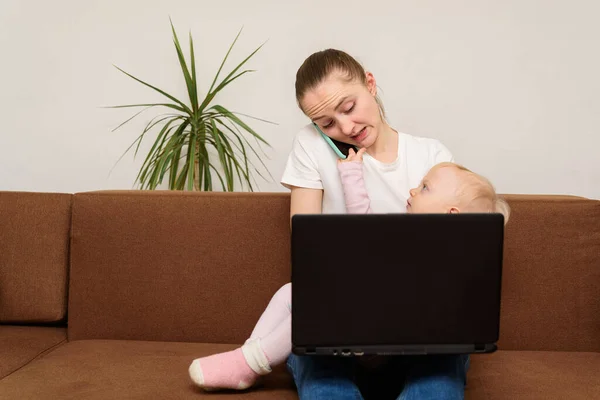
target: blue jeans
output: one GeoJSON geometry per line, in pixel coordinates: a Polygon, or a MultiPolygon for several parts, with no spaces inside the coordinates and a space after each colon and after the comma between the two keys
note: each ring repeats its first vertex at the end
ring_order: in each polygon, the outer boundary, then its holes
{"type": "Polygon", "coordinates": [[[357,358],[330,357],[324,356],[297,356],[293,354],[288,359],[287,364],[296,384],[300,400],[316,400],[323,399],[342,400],[385,399],[410,400],[425,400],[429,399],[444,400],[464,399],[464,387],[466,383],[466,373],[469,366],[469,355],[398,356],[389,358],[385,364],[375,369],[366,369],[359,363],[357,358]]]}

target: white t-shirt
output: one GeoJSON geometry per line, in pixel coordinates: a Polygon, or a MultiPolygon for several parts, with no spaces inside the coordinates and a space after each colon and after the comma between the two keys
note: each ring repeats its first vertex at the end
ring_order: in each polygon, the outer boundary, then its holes
{"type": "MultiPolygon", "coordinates": [[[[363,169],[365,185],[369,196],[373,213],[406,213],[406,202],[409,196],[409,189],[417,187],[431,167],[441,162],[454,162],[453,158],[448,149],[437,140],[429,138],[417,137],[399,132],[397,160],[389,164],[383,163],[364,153],[363,158],[363,169]]],[[[286,187],[294,186],[306,188],[323,189],[322,213],[346,213],[344,195],[337,165],[338,158],[330,147],[310,123],[299,131],[295,138],[281,182],[286,187]]]]}

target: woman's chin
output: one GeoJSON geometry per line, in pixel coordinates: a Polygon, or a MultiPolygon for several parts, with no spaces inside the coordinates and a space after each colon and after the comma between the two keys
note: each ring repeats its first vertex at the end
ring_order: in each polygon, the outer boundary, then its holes
{"type": "Polygon", "coordinates": [[[358,147],[361,147],[368,148],[374,144],[376,140],[376,134],[369,134],[365,139],[358,143],[358,147]]]}

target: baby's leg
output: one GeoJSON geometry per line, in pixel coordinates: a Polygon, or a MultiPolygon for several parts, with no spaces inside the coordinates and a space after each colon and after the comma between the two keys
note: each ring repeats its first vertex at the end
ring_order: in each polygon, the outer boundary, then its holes
{"type": "Polygon", "coordinates": [[[273,331],[263,338],[258,339],[261,348],[268,359],[271,367],[281,364],[288,358],[291,353],[291,314],[288,315],[273,331]]]}
{"type": "Polygon", "coordinates": [[[288,357],[291,352],[291,284],[285,284],[272,298],[267,308],[263,313],[253,331],[251,336],[242,347],[232,351],[194,360],[189,369],[190,376],[195,383],[208,390],[221,388],[240,389],[245,389],[253,385],[259,376],[271,373],[271,367],[280,364],[288,357]]]}
{"type": "Polygon", "coordinates": [[[258,338],[262,338],[266,336],[276,328],[287,316],[291,314],[291,283],[287,283],[280,288],[271,299],[267,307],[261,316],[250,336],[250,340],[258,338]]]}

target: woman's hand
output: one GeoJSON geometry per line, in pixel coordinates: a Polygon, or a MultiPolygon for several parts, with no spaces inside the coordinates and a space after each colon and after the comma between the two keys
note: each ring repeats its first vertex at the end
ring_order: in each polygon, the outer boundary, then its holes
{"type": "Polygon", "coordinates": [[[341,163],[350,162],[357,162],[362,163],[363,159],[362,158],[363,155],[366,150],[367,149],[363,147],[358,150],[358,152],[356,152],[351,148],[350,147],[348,155],[346,159],[340,159],[337,161],[341,163]]]}

